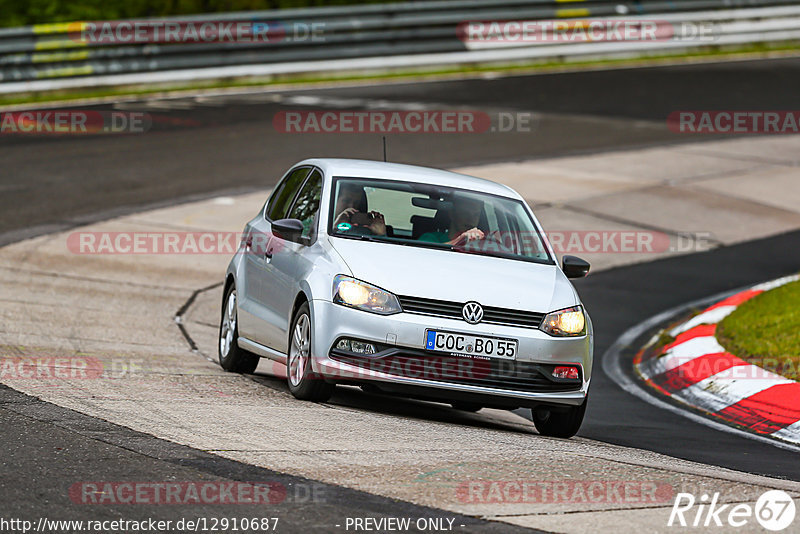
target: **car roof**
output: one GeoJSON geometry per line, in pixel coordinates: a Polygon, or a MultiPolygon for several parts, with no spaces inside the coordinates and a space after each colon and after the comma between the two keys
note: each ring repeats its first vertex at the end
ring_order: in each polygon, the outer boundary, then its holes
{"type": "Polygon", "coordinates": [[[417,183],[422,183],[452,187],[487,193],[506,197],[520,199],[520,195],[509,187],[489,180],[444,170],[427,167],[370,160],[330,158],[313,158],[302,161],[297,165],[314,165],[320,168],[326,177],[343,177],[383,179],[417,183]]]}

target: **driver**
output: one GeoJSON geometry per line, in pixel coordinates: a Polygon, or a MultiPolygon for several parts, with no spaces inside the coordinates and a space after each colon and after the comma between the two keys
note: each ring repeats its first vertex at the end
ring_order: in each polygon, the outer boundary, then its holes
{"type": "Polygon", "coordinates": [[[483,207],[483,201],[463,196],[454,196],[453,205],[450,216],[450,223],[448,231],[440,231],[428,232],[420,236],[418,240],[423,241],[453,245],[463,244],[485,238],[484,232],[477,227],[479,223],[483,207]]]}
{"type": "MultiPolygon", "coordinates": [[[[361,213],[358,206],[362,201],[364,193],[363,187],[350,183],[342,183],[339,189],[334,213],[338,214],[334,220],[334,227],[341,223],[351,223],[354,214],[361,213]]],[[[384,217],[382,214],[376,211],[371,211],[365,214],[369,217],[362,226],[369,228],[374,235],[386,235],[386,227],[384,217]]]]}

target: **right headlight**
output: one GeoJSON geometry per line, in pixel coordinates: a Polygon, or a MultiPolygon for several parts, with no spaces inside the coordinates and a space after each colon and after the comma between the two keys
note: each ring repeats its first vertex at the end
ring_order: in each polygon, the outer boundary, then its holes
{"type": "Polygon", "coordinates": [[[539,328],[543,331],[553,336],[564,337],[568,337],[584,335],[586,331],[586,325],[584,313],[580,305],[552,312],[547,315],[542,322],[539,328]]]}
{"type": "Polygon", "coordinates": [[[334,278],[333,289],[333,302],[342,305],[377,314],[386,315],[402,312],[397,296],[393,294],[370,284],[345,275],[338,275],[334,278]]]}

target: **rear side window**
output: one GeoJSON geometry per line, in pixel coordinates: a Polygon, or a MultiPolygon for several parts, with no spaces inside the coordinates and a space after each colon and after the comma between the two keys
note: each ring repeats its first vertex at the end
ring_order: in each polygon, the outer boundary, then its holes
{"type": "Polygon", "coordinates": [[[304,180],[309,173],[311,169],[310,167],[304,167],[292,170],[278,186],[270,201],[266,214],[267,218],[271,220],[277,220],[286,218],[289,208],[304,180]]]}
{"type": "Polygon", "coordinates": [[[314,170],[301,190],[287,218],[298,219],[303,223],[303,231],[302,235],[309,238],[313,237],[313,231],[316,227],[317,215],[319,210],[322,187],[322,175],[318,170],[314,170]]]}

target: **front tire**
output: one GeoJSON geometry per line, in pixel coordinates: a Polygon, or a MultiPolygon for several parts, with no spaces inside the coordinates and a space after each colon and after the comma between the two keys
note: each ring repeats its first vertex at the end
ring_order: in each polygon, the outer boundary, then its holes
{"type": "Polygon", "coordinates": [[[290,331],[289,348],[287,363],[287,383],[290,391],[297,399],[318,402],[325,402],[331,397],[335,386],[324,381],[321,376],[313,372],[311,363],[312,357],[311,347],[313,330],[311,320],[309,304],[303,303],[295,314],[290,331]]]}
{"type": "Polygon", "coordinates": [[[551,437],[570,438],[574,436],[578,431],[583,421],[588,401],[588,396],[581,405],[572,407],[565,411],[559,411],[535,408],[531,410],[533,422],[538,432],[542,435],[551,437]]]}
{"type": "Polygon", "coordinates": [[[260,357],[242,349],[238,345],[238,330],[237,297],[235,286],[231,285],[226,293],[222,310],[219,335],[218,352],[220,365],[224,370],[237,373],[250,374],[254,372],[260,360],[260,357]]]}

